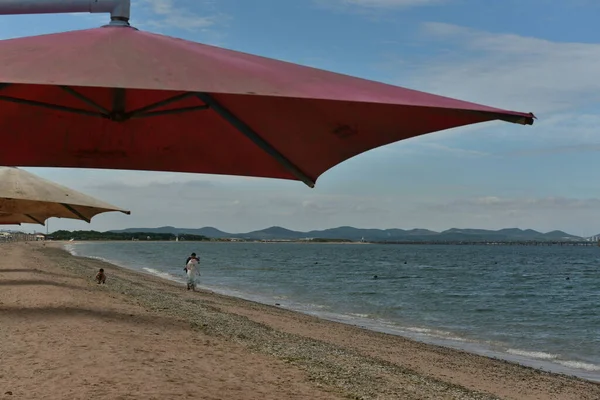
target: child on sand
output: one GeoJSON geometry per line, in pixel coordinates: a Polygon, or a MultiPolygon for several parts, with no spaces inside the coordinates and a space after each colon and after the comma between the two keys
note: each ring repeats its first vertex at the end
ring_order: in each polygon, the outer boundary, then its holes
{"type": "Polygon", "coordinates": [[[100,269],[95,278],[98,284],[105,284],[106,280],[106,276],[103,268],[100,268],[100,269]]]}

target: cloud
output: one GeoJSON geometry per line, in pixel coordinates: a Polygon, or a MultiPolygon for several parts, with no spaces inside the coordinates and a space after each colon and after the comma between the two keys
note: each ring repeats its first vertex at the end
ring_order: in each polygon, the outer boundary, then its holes
{"type": "Polygon", "coordinates": [[[600,152],[600,142],[595,144],[589,144],[571,145],[551,147],[531,149],[518,150],[506,153],[505,155],[508,156],[524,157],[525,156],[543,156],[552,155],[573,153],[594,152],[600,152]]]}
{"type": "MultiPolygon", "coordinates": [[[[473,195],[464,194],[473,191],[472,187],[454,188],[447,185],[436,185],[434,196],[408,185],[405,192],[397,194],[375,193],[365,189],[359,194],[329,193],[325,191],[307,189],[300,185],[291,185],[284,191],[281,184],[260,187],[255,184],[244,185],[202,179],[168,182],[139,179],[112,182],[95,179],[91,175],[86,181],[73,182],[72,188],[132,211],[130,216],[114,213],[103,214],[94,218],[91,225],[80,221],[51,219],[49,223],[50,230],[65,229],[89,229],[102,230],[137,227],[173,226],[195,228],[210,225],[229,232],[245,232],[277,225],[304,231],[347,225],[368,228],[425,228],[439,231],[453,227],[498,229],[508,227],[532,228],[543,231],[559,229],[578,235],[592,235],[598,233],[596,221],[600,219],[600,198],[550,197],[523,195],[519,196],[483,194],[484,189],[476,189],[473,195]]],[[[139,177],[153,174],[137,172],[139,177]]],[[[54,179],[63,185],[67,183],[60,179],[54,179]]]]}
{"type": "Polygon", "coordinates": [[[167,225],[192,228],[211,226],[230,232],[245,232],[277,225],[304,231],[349,225],[366,228],[424,228],[441,231],[452,227],[494,229],[511,227],[530,228],[542,231],[561,229],[573,234],[582,235],[598,234],[596,221],[600,218],[600,198],[540,197],[526,196],[518,197],[485,195],[468,197],[448,197],[442,189],[436,197],[422,195],[414,198],[403,195],[388,196],[372,194],[354,195],[328,194],[307,190],[273,191],[269,192],[220,186],[202,181],[182,183],[165,183],[131,186],[125,185],[103,186],[93,190],[87,190],[88,194],[106,199],[114,204],[133,210],[131,217],[110,212],[94,218],[91,225],[77,221],[51,219],[49,229],[89,229],[102,230],[132,227],[154,227],[167,225]]]}
{"type": "MultiPolygon", "coordinates": [[[[425,6],[443,3],[447,0],[332,0],[335,2],[348,6],[374,7],[375,8],[387,8],[425,6]]],[[[327,2],[332,3],[332,1],[330,0],[327,2]]]]}
{"type": "MultiPolygon", "coordinates": [[[[181,182],[167,182],[127,183],[123,181],[113,182],[81,183],[73,187],[92,196],[107,200],[116,205],[132,210],[132,215],[125,218],[108,214],[97,217],[93,222],[93,228],[98,230],[128,227],[149,227],[167,225],[186,227],[214,226],[232,232],[249,231],[275,225],[282,225],[295,229],[310,229],[344,225],[349,221],[362,225],[379,224],[386,223],[386,216],[393,203],[385,201],[382,197],[365,195],[359,196],[320,193],[298,185],[288,190],[281,190],[282,185],[275,185],[266,190],[261,190],[255,185],[223,184],[213,181],[199,180],[181,182]]],[[[52,222],[53,228],[78,226],[77,229],[91,229],[89,225],[80,226],[79,222],[64,220],[52,222]]]]}
{"type": "Polygon", "coordinates": [[[440,152],[452,155],[459,157],[482,157],[491,156],[491,154],[486,152],[476,150],[472,150],[449,146],[438,143],[434,143],[422,142],[421,145],[431,150],[436,150],[440,152]]]}
{"type": "Polygon", "coordinates": [[[563,112],[589,106],[591,103],[600,101],[600,71],[596,67],[600,62],[600,44],[557,42],[512,34],[486,32],[444,23],[430,22],[422,25],[424,45],[435,46],[439,49],[436,56],[412,65],[412,82],[423,90],[429,90],[446,95],[497,106],[503,108],[535,111],[539,116],[556,112],[563,112]]]}
{"type": "MultiPolygon", "coordinates": [[[[363,161],[383,156],[400,157],[415,159],[418,157],[426,157],[430,159],[437,156],[447,158],[453,158],[462,160],[475,158],[492,157],[500,155],[508,155],[474,149],[464,148],[454,145],[442,143],[446,141],[440,137],[445,135],[436,134],[399,142],[382,147],[371,151],[368,156],[362,156],[363,161]]],[[[513,156],[520,155],[516,153],[509,154],[513,156]]]]}
{"type": "Polygon", "coordinates": [[[452,0],[313,0],[313,3],[320,7],[336,11],[343,12],[357,13],[370,18],[374,21],[379,21],[385,14],[385,12],[392,10],[405,10],[411,8],[440,5],[450,2],[452,0]]]}
{"type": "Polygon", "coordinates": [[[137,0],[139,4],[149,10],[155,17],[145,24],[158,28],[173,28],[191,31],[205,30],[223,22],[226,17],[212,9],[213,2],[201,1],[187,3],[181,0],[137,0]],[[205,14],[200,15],[198,10],[202,10],[205,14]]]}
{"type": "Polygon", "coordinates": [[[452,212],[467,212],[488,211],[497,210],[505,212],[512,211],[512,212],[553,211],[560,210],[566,212],[570,211],[593,210],[600,210],[600,199],[596,198],[579,199],[575,198],[555,197],[529,198],[509,198],[493,196],[485,196],[481,197],[453,200],[452,202],[432,204],[428,206],[433,209],[441,209],[452,212]]]}
{"type": "Polygon", "coordinates": [[[217,187],[214,181],[199,180],[167,182],[156,182],[149,184],[141,184],[140,182],[125,184],[127,183],[116,181],[88,185],[87,188],[96,191],[111,192],[139,190],[139,189],[143,190],[151,186],[154,188],[155,192],[153,195],[154,198],[158,198],[163,196],[170,197],[174,193],[176,193],[179,199],[184,199],[193,200],[195,197],[190,198],[189,193],[197,194],[197,190],[204,190],[217,187]]]}
{"type": "MultiPolygon", "coordinates": [[[[177,184],[204,185],[202,186],[239,187],[252,186],[260,188],[273,183],[273,180],[249,177],[187,173],[148,171],[93,169],[46,168],[22,168],[50,180],[60,180],[65,186],[80,186],[82,190],[91,189],[121,189],[143,187],[150,185],[154,185],[158,187],[162,185],[177,184]]],[[[294,185],[295,181],[284,181],[283,185],[294,185]]]]}
{"type": "Polygon", "coordinates": [[[433,202],[422,202],[415,212],[421,215],[427,215],[429,220],[438,218],[444,221],[445,225],[460,228],[470,228],[474,227],[488,229],[510,228],[514,227],[535,229],[541,231],[549,231],[560,229],[572,234],[583,236],[594,235],[598,233],[597,220],[600,216],[600,198],[540,197],[517,197],[480,196],[475,197],[433,202]]]}
{"type": "Polygon", "coordinates": [[[502,122],[478,124],[437,133],[386,146],[379,151],[383,153],[397,153],[401,155],[436,155],[455,156],[462,159],[466,157],[528,157],[537,156],[596,152],[600,151],[600,139],[598,128],[600,124],[600,112],[597,114],[573,111],[567,112],[561,112],[549,113],[535,122],[533,127],[516,126],[502,122]]]}
{"type": "Polygon", "coordinates": [[[600,144],[597,127],[600,123],[600,71],[595,66],[600,63],[600,44],[588,43],[561,42],[506,33],[488,32],[446,23],[430,22],[421,24],[416,45],[428,51],[412,52],[410,57],[389,53],[377,67],[386,73],[392,83],[438,94],[517,111],[534,112],[539,119],[530,127],[515,126],[502,122],[478,124],[420,137],[406,143],[411,145],[430,143],[459,149],[466,145],[473,151],[502,156],[530,156],[545,153],[573,153],[579,151],[591,151],[600,144]]]}

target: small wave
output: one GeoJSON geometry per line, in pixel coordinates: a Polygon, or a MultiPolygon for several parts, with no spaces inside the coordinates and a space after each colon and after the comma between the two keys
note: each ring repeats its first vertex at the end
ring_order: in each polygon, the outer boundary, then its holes
{"type": "Polygon", "coordinates": [[[327,306],[319,304],[309,303],[305,303],[304,306],[314,309],[324,309],[328,308],[327,306]]]}
{"type": "Polygon", "coordinates": [[[70,244],[66,244],[64,245],[63,246],[64,250],[68,252],[69,253],[74,256],[78,256],[78,254],[75,250],[75,245],[70,244]]]}
{"type": "Polygon", "coordinates": [[[578,369],[588,371],[600,371],[600,365],[596,365],[594,364],[576,361],[557,361],[557,364],[558,363],[569,368],[578,369]]]}
{"type": "Polygon", "coordinates": [[[402,327],[401,330],[414,334],[422,335],[430,338],[436,340],[440,340],[456,342],[467,342],[468,340],[464,338],[455,335],[449,332],[427,328],[419,327],[402,327]]]}
{"type": "Polygon", "coordinates": [[[120,265],[112,260],[97,256],[79,255],[75,253],[72,253],[74,256],[101,261],[107,263],[115,265],[120,265]]]}
{"type": "Polygon", "coordinates": [[[420,333],[425,333],[425,334],[433,332],[432,331],[432,330],[427,328],[409,327],[404,329],[411,332],[420,333]]]}
{"type": "Polygon", "coordinates": [[[79,254],[75,249],[78,245],[70,244],[65,244],[63,247],[65,251],[69,252],[72,256],[80,257],[97,260],[108,263],[116,265],[118,265],[117,263],[109,259],[97,256],[83,255],[79,254]]]}
{"type": "Polygon", "coordinates": [[[509,349],[508,348],[507,353],[514,355],[521,356],[529,358],[532,358],[546,360],[552,360],[557,359],[558,355],[547,353],[542,352],[528,351],[516,349],[509,349]]]}
{"type": "Polygon", "coordinates": [[[168,273],[156,270],[156,269],[144,267],[143,270],[155,276],[168,280],[178,282],[182,281],[181,280],[172,275],[168,273]]]}
{"type": "Polygon", "coordinates": [[[100,261],[111,264],[116,265],[120,265],[113,261],[112,260],[97,256],[80,256],[86,258],[100,261]]]}
{"type": "Polygon", "coordinates": [[[369,318],[370,316],[369,314],[355,313],[351,313],[347,314],[353,317],[364,318],[369,318]]]}

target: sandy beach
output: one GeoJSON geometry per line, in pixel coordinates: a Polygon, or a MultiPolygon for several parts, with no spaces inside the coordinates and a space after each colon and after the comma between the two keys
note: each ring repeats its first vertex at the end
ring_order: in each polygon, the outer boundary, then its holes
{"type": "Polygon", "coordinates": [[[25,243],[0,243],[0,399],[405,399],[529,399],[600,400],[600,385],[576,378],[548,373],[506,362],[323,320],[279,308],[206,292],[188,293],[184,286],[124,269],[96,260],[73,257],[57,244],[25,243]],[[105,268],[108,278],[106,285],[98,285],[92,280],[98,268],[105,268]]]}

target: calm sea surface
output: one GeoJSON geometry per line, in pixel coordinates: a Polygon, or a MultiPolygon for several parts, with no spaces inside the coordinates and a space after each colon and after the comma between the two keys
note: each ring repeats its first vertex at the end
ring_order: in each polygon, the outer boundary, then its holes
{"type": "Polygon", "coordinates": [[[111,243],[81,243],[67,245],[67,249],[77,255],[104,259],[119,265],[184,283],[183,267],[186,257],[193,251],[201,256],[202,286],[219,292],[296,310],[326,318],[496,357],[551,371],[573,374],[600,382],[600,247],[579,247],[368,245],[256,243],[115,242],[111,243]]]}

